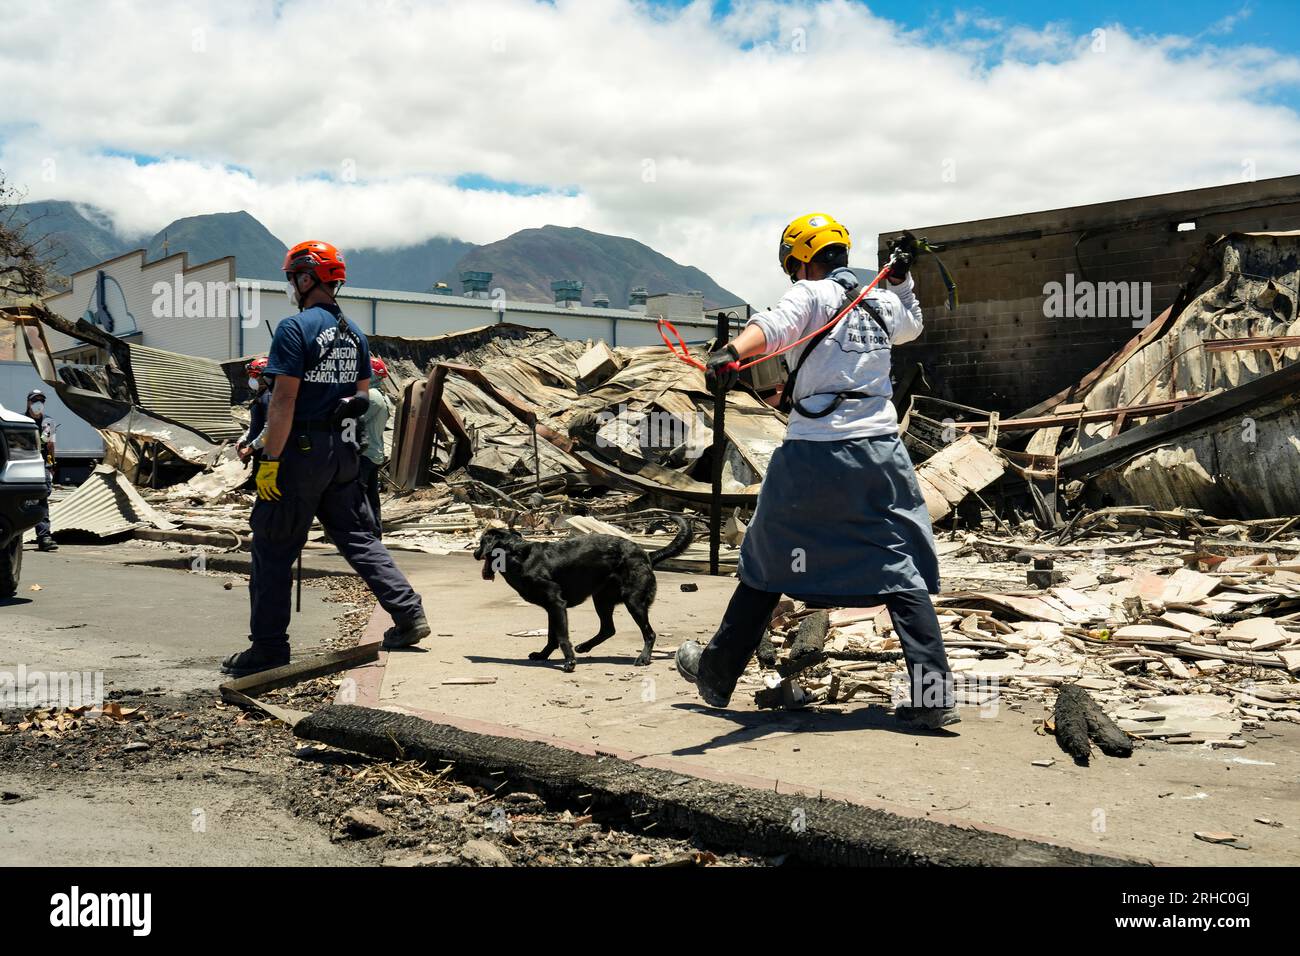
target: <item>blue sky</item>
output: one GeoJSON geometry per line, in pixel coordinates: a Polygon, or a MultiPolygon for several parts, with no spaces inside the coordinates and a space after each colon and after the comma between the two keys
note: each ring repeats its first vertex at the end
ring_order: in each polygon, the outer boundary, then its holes
{"type": "MultiPolygon", "coordinates": [[[[1091,3],[1074,0],[1053,0],[1049,3],[1026,0],[989,0],[979,3],[918,3],[862,4],[876,14],[915,29],[940,29],[961,14],[982,18],[989,18],[1039,29],[1055,22],[1080,35],[1103,23],[1120,23],[1135,32],[1165,35],[1174,34],[1205,39],[1217,37],[1234,42],[1250,42],[1292,52],[1300,51],[1300,3],[1284,0],[1253,0],[1242,2],[1204,0],[1113,2],[1091,3]]],[[[712,5],[717,13],[724,14],[733,6],[728,0],[718,0],[712,5]]],[[[675,7],[687,6],[686,0],[654,0],[656,5],[675,7]]]]}
{"type": "MultiPolygon", "coordinates": [[[[1135,36],[1158,37],[1180,36],[1193,42],[1192,50],[1210,46],[1261,46],[1283,53],[1300,54],[1300,2],[1296,0],[1138,0],[1092,3],[1067,0],[1044,2],[1029,0],[991,0],[975,3],[862,3],[849,1],[919,34],[926,41],[942,44],[965,38],[989,39],[999,31],[1021,26],[1035,31],[1054,27],[1076,36],[1088,36],[1095,28],[1117,24],[1135,36]]],[[[1263,99],[1300,111],[1300,89],[1293,86],[1270,91],[1263,99]]],[[[669,8],[688,7],[688,0],[649,0],[651,6],[669,8]]],[[[713,0],[714,17],[725,16],[732,8],[731,0],[713,0]]]]}

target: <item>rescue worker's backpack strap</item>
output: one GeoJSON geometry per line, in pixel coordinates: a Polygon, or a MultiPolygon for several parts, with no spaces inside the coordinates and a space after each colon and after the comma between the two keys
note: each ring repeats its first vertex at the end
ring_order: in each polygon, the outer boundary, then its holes
{"type": "Polygon", "coordinates": [[[347,319],[340,309],[337,319],[337,329],[336,334],[327,347],[321,350],[316,359],[305,367],[303,375],[304,379],[325,361],[333,352],[341,338],[348,333],[347,319]]]}
{"type": "MultiPolygon", "coordinates": [[[[815,412],[806,411],[800,402],[795,402],[793,396],[798,374],[815,347],[820,344],[834,329],[835,325],[824,328],[808,342],[795,365],[789,372],[777,408],[787,414],[793,409],[804,417],[819,418],[827,416],[840,406],[846,398],[872,397],[867,393],[853,392],[840,392],[825,409],[815,412]]],[[[845,296],[836,313],[843,310],[854,298],[858,282],[852,272],[846,269],[837,271],[829,277],[845,287],[845,296]]],[[[876,305],[865,297],[860,304],[885,334],[887,342],[891,339],[890,333],[876,305]]]]}

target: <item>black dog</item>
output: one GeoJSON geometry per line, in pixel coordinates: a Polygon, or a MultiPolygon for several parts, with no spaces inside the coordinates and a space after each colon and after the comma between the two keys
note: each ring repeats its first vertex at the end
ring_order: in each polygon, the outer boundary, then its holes
{"type": "Polygon", "coordinates": [[[683,552],[691,540],[690,524],[684,517],[671,517],[679,531],[668,546],[650,554],[632,541],[611,535],[583,535],[551,543],[531,543],[512,530],[490,529],[484,532],[473,556],[483,562],[482,577],[491,581],[498,571],[527,602],[546,608],[548,615],[548,640],[543,650],[528,654],[531,660],[546,660],[558,645],[564,656],[563,670],[573,672],[576,664],[575,650],[569,640],[567,608],[578,606],[591,596],[600,620],[599,634],[575,648],[585,653],[615,634],[613,609],[622,602],[642,632],[644,646],[635,664],[649,665],[656,636],[647,617],[657,592],[653,565],[683,552]]]}

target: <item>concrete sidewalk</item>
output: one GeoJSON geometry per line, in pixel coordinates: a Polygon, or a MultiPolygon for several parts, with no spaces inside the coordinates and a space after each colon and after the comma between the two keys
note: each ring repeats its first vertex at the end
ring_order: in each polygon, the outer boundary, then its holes
{"type": "MultiPolygon", "coordinates": [[[[545,644],[544,635],[510,636],[545,628],[545,612],[522,601],[502,579],[487,583],[469,556],[396,555],[424,599],[435,634],[414,650],[381,655],[379,662],[353,671],[358,704],[404,711],[471,730],[528,738],[751,786],[832,796],[888,810],[988,828],[1124,857],[1176,864],[1217,865],[1293,865],[1300,861],[1300,790],[1294,783],[1300,760],[1300,728],[1275,723],[1244,751],[1148,743],[1126,761],[1097,756],[1090,767],[1075,767],[1051,738],[1035,734],[1033,720],[1045,713],[1029,703],[1022,714],[1001,706],[992,717],[966,707],[956,734],[936,736],[901,731],[881,704],[854,702],[829,711],[763,712],[752,705],[752,686],[741,685],[729,710],[708,709],[672,668],[672,652],[683,639],[710,637],[734,585],[734,579],[659,572],[659,597],[651,615],[660,639],[650,667],[633,667],[641,639],[625,609],[615,612],[618,634],[579,661],[576,673],[563,674],[557,661],[531,662],[526,655],[545,644]],[[1226,830],[1245,838],[1249,852],[1198,841],[1193,832],[1226,830]],[[1257,816],[1280,821],[1283,829],[1256,823],[1257,816]],[[1056,758],[1053,767],[1033,767],[1032,760],[1056,758]],[[694,593],[679,590],[687,580],[700,586],[694,593]]],[[[574,644],[597,632],[596,614],[589,603],[569,612],[574,644]]],[[[365,639],[378,639],[389,618],[378,610],[365,639]]]]}

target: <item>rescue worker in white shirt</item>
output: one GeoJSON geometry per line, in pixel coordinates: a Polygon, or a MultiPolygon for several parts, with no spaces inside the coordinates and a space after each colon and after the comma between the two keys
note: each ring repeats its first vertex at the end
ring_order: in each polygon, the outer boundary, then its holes
{"type": "MultiPolygon", "coordinates": [[[[824,335],[790,351],[793,370],[784,390],[791,404],[787,436],[771,460],[740,552],[738,585],[716,634],[706,647],[686,640],[676,653],[676,667],[710,706],[727,707],[738,679],[758,646],[782,593],[819,607],[887,607],[907,663],[911,704],[896,707],[895,716],[913,728],[933,730],[958,722],[952,678],[931,596],[939,591],[939,569],[929,516],[910,458],[901,441],[890,381],[890,347],[918,338],[924,325],[909,271],[914,246],[897,254],[887,279],[890,289],[877,288],[824,335]]],[[[776,351],[823,327],[859,294],[859,280],[847,266],[851,241],[847,229],[827,214],[816,213],[791,221],[780,239],[780,264],[795,285],[773,309],[753,316],[734,341],[708,356],[706,381],[715,392],[736,386],[741,360],[776,351]]]]}
{"type": "Polygon", "coordinates": [[[362,483],[374,517],[376,532],[382,539],[382,528],[380,512],[380,482],[379,473],[385,462],[384,435],[387,423],[392,413],[392,404],[377,384],[388,377],[389,373],[385,362],[379,357],[371,356],[372,373],[369,394],[369,405],[362,419],[362,441],[359,479],[362,483]]]}

